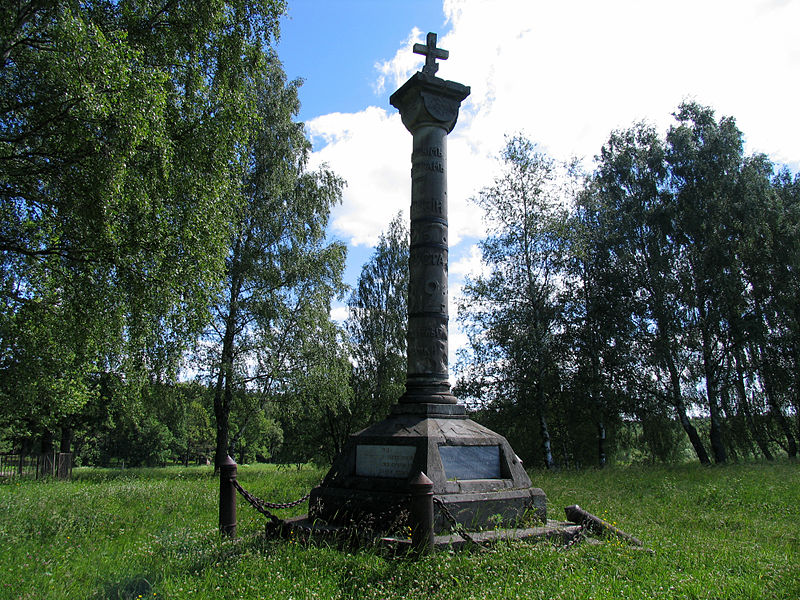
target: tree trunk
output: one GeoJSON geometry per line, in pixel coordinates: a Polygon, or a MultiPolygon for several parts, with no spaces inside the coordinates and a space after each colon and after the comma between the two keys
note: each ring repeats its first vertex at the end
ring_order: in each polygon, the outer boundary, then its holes
{"type": "Polygon", "coordinates": [[[215,388],[214,403],[214,409],[216,421],[216,435],[215,472],[229,453],[229,418],[232,402],[232,388],[234,348],[239,307],[238,300],[243,282],[238,273],[237,258],[241,243],[237,243],[234,253],[234,263],[231,269],[232,274],[227,315],[225,319],[225,330],[223,335],[219,371],[215,388]]]}
{"type": "Polygon", "coordinates": [[[552,449],[552,443],[546,414],[544,389],[541,383],[542,379],[541,371],[539,371],[538,379],[534,385],[534,390],[530,390],[530,384],[523,383],[520,392],[524,413],[537,420],[539,425],[540,442],[540,446],[545,466],[548,470],[553,469],[555,465],[552,449]],[[531,402],[531,395],[533,395],[533,402],[531,402]]]}
{"type": "Polygon", "coordinates": [[[739,404],[741,407],[748,428],[756,444],[761,452],[767,460],[772,461],[774,457],[769,449],[766,439],[763,435],[761,430],[757,427],[753,417],[746,391],[744,369],[744,359],[742,350],[740,348],[735,354],[734,358],[736,373],[734,382],[737,394],[739,404]]]}
{"type": "Polygon", "coordinates": [[[223,345],[223,363],[221,367],[217,388],[215,392],[214,405],[217,429],[215,464],[215,470],[229,454],[230,450],[229,427],[229,418],[232,401],[232,385],[231,381],[233,368],[232,361],[232,354],[233,336],[231,335],[229,341],[226,333],[226,339],[223,345]]]}
{"type": "Polygon", "coordinates": [[[765,393],[770,409],[770,413],[776,420],[787,441],[786,451],[790,458],[795,458],[798,452],[797,445],[790,425],[775,398],[773,388],[763,380],[765,384],[765,393]]]}
{"type": "MultiPolygon", "coordinates": [[[[796,425],[796,431],[799,437],[800,435],[800,344],[797,343],[793,344],[794,368],[794,379],[793,402],[795,411],[796,425]]],[[[800,309],[796,308],[796,316],[795,323],[800,317],[800,309]]],[[[792,456],[796,456],[797,451],[795,446],[795,454],[792,456]]]]}
{"type": "Polygon", "coordinates": [[[787,441],[786,451],[789,457],[793,458],[797,456],[797,445],[790,424],[784,415],[775,397],[775,393],[771,374],[766,363],[767,358],[762,348],[757,348],[759,359],[759,373],[764,391],[770,411],[770,415],[776,420],[787,441]]]}
{"type": "MultiPolygon", "coordinates": [[[[603,469],[607,464],[606,446],[607,434],[604,421],[604,407],[601,398],[601,394],[598,390],[600,387],[600,369],[599,360],[596,353],[590,357],[592,368],[590,386],[595,414],[597,437],[598,459],[598,466],[603,469]]],[[[592,346],[596,352],[600,345],[596,340],[596,336],[592,335],[592,346]]]]}
{"type": "Polygon", "coordinates": [[[724,386],[720,386],[718,393],[718,400],[724,422],[727,424],[728,442],[726,449],[734,461],[739,461],[737,444],[740,440],[743,441],[742,448],[745,452],[749,450],[751,454],[755,454],[751,441],[744,428],[737,412],[733,410],[731,403],[730,390],[724,386]]]}
{"type": "Polygon", "coordinates": [[[600,468],[604,468],[607,464],[607,460],[605,448],[606,438],[606,431],[602,417],[597,424],[598,446],[598,464],[600,468]]]}
{"type": "Polygon", "coordinates": [[[71,427],[67,426],[63,426],[61,429],[61,434],[59,450],[62,453],[71,453],[72,442],[73,438],[73,431],[71,427]]]}
{"type": "Polygon", "coordinates": [[[545,407],[544,390],[540,382],[536,387],[536,402],[538,417],[542,452],[546,468],[549,470],[553,469],[555,465],[552,452],[551,437],[549,432],[549,428],[545,412],[545,407]]]}
{"type": "Polygon", "coordinates": [[[672,398],[672,403],[675,409],[680,422],[690,441],[701,464],[706,465],[710,464],[710,460],[707,453],[702,440],[687,415],[685,404],[682,398],[680,386],[680,377],[671,353],[666,351],[665,355],[668,369],[670,376],[670,390],[672,398]]]}
{"type": "Polygon", "coordinates": [[[540,410],[539,417],[540,434],[542,441],[542,449],[546,468],[549,470],[553,469],[555,465],[552,453],[551,442],[547,420],[543,410],[540,410]]]}
{"type": "Polygon", "coordinates": [[[716,369],[713,363],[710,335],[707,328],[705,311],[701,310],[701,335],[703,362],[707,397],[710,415],[710,439],[715,462],[721,464],[727,462],[727,456],[722,433],[722,423],[716,390],[716,369]]]}
{"type": "MultiPolygon", "coordinates": [[[[227,455],[228,445],[229,415],[230,407],[226,405],[223,388],[221,389],[224,382],[220,382],[220,386],[215,390],[214,407],[216,423],[216,439],[215,462],[215,470],[217,470],[227,455]]],[[[220,379],[224,378],[222,371],[219,376],[220,379]]]]}
{"type": "Polygon", "coordinates": [[[721,464],[727,462],[727,454],[722,435],[722,420],[716,398],[714,395],[714,390],[710,389],[710,385],[707,380],[707,392],[713,395],[708,399],[710,414],[710,439],[715,462],[721,464]]]}

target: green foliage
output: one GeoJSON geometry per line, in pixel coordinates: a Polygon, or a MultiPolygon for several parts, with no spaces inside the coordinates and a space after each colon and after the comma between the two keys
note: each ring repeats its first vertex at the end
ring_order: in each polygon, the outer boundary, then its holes
{"type": "Polygon", "coordinates": [[[390,408],[403,394],[406,371],[406,337],[407,331],[409,231],[403,220],[402,215],[398,213],[381,236],[373,254],[363,267],[355,288],[348,302],[349,316],[345,326],[350,341],[353,364],[353,383],[356,407],[360,414],[357,423],[363,427],[387,416],[390,408]]]}
{"type": "Polygon", "coordinates": [[[672,420],[679,424],[702,464],[758,456],[771,460],[781,450],[791,457],[797,454],[798,424],[792,422],[800,390],[796,267],[800,244],[796,220],[798,176],[776,171],[765,155],[745,156],[742,134],[731,117],[716,118],[712,109],[686,101],[675,112],[676,123],[663,137],[644,122],[612,133],[599,154],[595,171],[580,184],[567,175],[556,176],[556,164],[523,138],[511,138],[502,156],[504,173],[477,198],[487,216],[488,236],[480,245],[489,273],[467,283],[460,313],[470,338],[470,351],[462,356],[457,393],[480,409],[479,418],[505,432],[524,458],[548,465],[605,464],[606,456],[626,460],[646,452],[651,460],[674,460],[682,455],[672,420]],[[636,422],[636,436],[625,431],[630,421],[636,422]]]}
{"type": "MultiPolygon", "coordinates": [[[[523,449],[523,459],[530,460],[535,456],[550,468],[554,464],[550,423],[561,385],[558,365],[564,350],[557,332],[563,307],[558,278],[563,269],[565,212],[561,194],[571,175],[566,165],[560,165],[536,149],[531,142],[521,137],[510,138],[501,156],[504,170],[491,187],[483,189],[475,202],[485,211],[488,236],[480,243],[483,259],[489,269],[488,274],[466,282],[458,314],[470,337],[470,349],[460,357],[460,378],[456,393],[476,403],[479,409],[484,402],[491,410],[507,414],[509,422],[517,421],[531,439],[537,431],[540,451],[530,455],[523,449]]],[[[521,442],[520,448],[531,448],[532,444],[521,442]]]]}
{"type": "Polygon", "coordinates": [[[244,435],[240,436],[237,459],[240,464],[245,464],[249,458],[261,462],[265,462],[274,457],[282,445],[284,437],[283,429],[275,419],[269,418],[262,412],[256,412],[244,435]]]}
{"type": "Polygon", "coordinates": [[[297,369],[285,394],[278,402],[285,443],[280,458],[284,462],[303,462],[314,460],[322,464],[329,464],[341,450],[357,423],[358,408],[351,385],[352,368],[346,353],[348,348],[340,328],[327,319],[319,319],[315,327],[302,341],[298,340],[301,349],[297,369]]]}
{"type": "Polygon", "coordinates": [[[406,366],[405,348],[408,277],[408,230],[398,214],[380,238],[374,253],[363,267],[358,281],[348,301],[349,316],[342,330],[323,319],[317,319],[317,327],[295,344],[302,349],[301,376],[293,378],[291,389],[280,403],[283,410],[280,418],[285,432],[285,443],[280,458],[287,461],[303,461],[312,459],[325,463],[330,461],[339,453],[350,434],[384,417],[403,392],[406,366]]]}
{"type": "MultiPolygon", "coordinates": [[[[576,503],[643,540],[654,552],[643,552],[611,538],[596,546],[585,543],[566,549],[556,544],[516,542],[498,545],[489,553],[439,551],[418,561],[387,557],[370,550],[352,551],[288,540],[266,540],[262,537],[264,518],[243,504],[238,510],[239,540],[222,540],[217,531],[218,482],[210,468],[133,470],[77,469],[74,482],[15,482],[0,484],[0,533],[6,542],[0,561],[2,596],[68,599],[101,597],[214,598],[511,598],[770,598],[792,600],[800,593],[800,538],[794,528],[785,525],[800,520],[800,475],[796,464],[778,460],[775,464],[747,464],[709,468],[700,465],[531,473],[533,481],[547,491],[551,516],[558,518],[565,506],[576,503]]],[[[274,502],[300,498],[323,473],[305,466],[301,471],[279,471],[269,465],[239,469],[239,481],[257,496],[274,502]]],[[[299,515],[303,506],[282,513],[299,515]]]]}
{"type": "MultiPolygon", "coordinates": [[[[267,408],[305,386],[298,372],[320,380],[323,356],[305,341],[327,322],[331,297],[342,293],[343,245],[324,243],[330,207],[340,199],[342,182],[325,168],[313,173],[305,169],[310,149],[301,124],[292,122],[298,111],[297,82],[288,82],[271,47],[285,3],[277,0],[237,0],[196,3],[104,2],[84,3],[17,3],[0,11],[1,90],[0,113],[0,356],[0,418],[20,437],[62,431],[72,436],[83,461],[106,464],[114,458],[133,464],[157,464],[180,456],[186,463],[209,451],[209,405],[215,399],[217,436],[224,450],[266,459],[279,448],[283,432],[267,408]],[[172,384],[187,349],[202,332],[201,370],[209,375],[214,395],[198,385],[172,384]],[[229,440],[229,417],[235,427],[229,440]]],[[[340,371],[327,378],[347,394],[340,371]]]]}
{"type": "MultiPolygon", "coordinates": [[[[763,156],[744,157],[743,136],[729,116],[716,120],[712,109],[684,102],[675,115],[678,122],[662,141],[651,128],[640,124],[626,132],[615,132],[603,150],[592,193],[596,218],[616,225],[611,250],[621,265],[627,289],[622,302],[630,304],[636,328],[628,332],[630,344],[641,344],[644,350],[637,378],[632,376],[630,388],[642,390],[636,410],[644,420],[664,409],[652,405],[667,402],[683,425],[701,462],[708,462],[704,444],[685,415],[693,404],[709,416],[708,429],[713,458],[718,462],[726,461],[728,453],[751,453],[753,440],[766,458],[773,456],[759,417],[767,413],[782,427],[788,454],[796,454],[795,436],[786,423],[771,370],[762,360],[773,328],[790,320],[763,318],[767,297],[780,298],[788,291],[768,283],[760,276],[785,260],[766,242],[779,230],[776,216],[785,213],[771,180],[774,166],[763,156]]],[[[799,237],[788,245],[800,243],[799,237]]]]}
{"type": "Polygon", "coordinates": [[[223,287],[214,299],[213,326],[204,334],[205,354],[200,356],[201,366],[214,389],[214,412],[217,431],[216,452],[217,462],[227,453],[234,454],[253,417],[290,393],[286,390],[297,378],[298,368],[310,369],[307,339],[314,340],[318,329],[328,327],[331,300],[343,292],[342,275],[346,250],[340,242],[326,243],[326,229],[331,208],[340,201],[343,182],[325,167],[313,173],[305,170],[311,144],[305,139],[302,125],[293,121],[299,109],[298,81],[287,83],[280,61],[272,55],[254,75],[253,90],[255,102],[254,126],[240,152],[244,169],[239,180],[241,202],[228,237],[223,287]],[[230,420],[236,411],[238,430],[231,431],[230,420]]]}
{"type": "Polygon", "coordinates": [[[252,88],[253,74],[263,68],[266,48],[276,33],[283,2],[248,0],[158,4],[127,0],[119,2],[14,2],[0,10],[0,282],[0,400],[6,412],[27,422],[31,433],[47,433],[57,426],[67,429],[91,397],[89,380],[101,372],[121,375],[135,399],[137,387],[149,378],[172,377],[188,343],[206,321],[210,295],[217,291],[229,233],[229,218],[239,205],[237,182],[243,166],[239,149],[253,127],[255,101],[252,88]],[[14,408],[17,397],[27,400],[14,408]]]}

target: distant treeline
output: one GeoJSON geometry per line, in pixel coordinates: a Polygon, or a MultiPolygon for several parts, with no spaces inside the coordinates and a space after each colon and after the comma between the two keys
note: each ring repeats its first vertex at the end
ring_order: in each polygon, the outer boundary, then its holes
{"type": "Polygon", "coordinates": [[[477,199],[486,212],[489,235],[480,245],[487,270],[466,285],[460,314],[472,344],[462,357],[459,384],[460,395],[479,409],[481,418],[507,432],[514,446],[543,465],[602,465],[613,456],[665,461],[683,458],[688,441],[691,453],[704,464],[748,457],[796,456],[800,402],[800,177],[773,165],[765,155],[744,155],[742,134],[731,117],[716,119],[712,109],[686,102],[675,112],[675,124],[662,136],[645,122],[613,133],[598,154],[592,174],[582,174],[543,155],[525,138],[511,138],[503,154],[504,171],[477,199]]]}
{"type": "MultiPolygon", "coordinates": [[[[310,145],[297,118],[299,82],[288,82],[273,47],[284,3],[261,0],[153,5],[125,0],[114,2],[14,4],[0,23],[0,452],[73,452],[81,464],[192,462],[232,454],[237,460],[330,461],[349,434],[385,416],[404,389],[409,231],[399,216],[392,221],[351,291],[342,282],[346,248],[326,236],[330,211],[341,199],[343,181],[328,169],[307,170],[310,145]],[[346,298],[351,314],[342,326],[330,319],[331,302],[346,298]]],[[[510,138],[502,156],[503,172],[475,198],[486,214],[487,237],[480,243],[485,269],[464,286],[458,317],[471,342],[458,362],[456,392],[480,420],[508,437],[528,466],[584,466],[615,461],[680,460],[691,454],[703,462],[796,453],[800,412],[800,179],[763,156],[745,156],[742,135],[732,118],[717,119],[709,108],[689,103],[679,106],[675,124],[663,137],[645,123],[611,135],[590,175],[546,157],[524,138],[510,138]]]]}

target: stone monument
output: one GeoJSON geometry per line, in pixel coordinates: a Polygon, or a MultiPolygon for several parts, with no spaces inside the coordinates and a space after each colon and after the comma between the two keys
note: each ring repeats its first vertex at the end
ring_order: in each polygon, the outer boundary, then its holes
{"type": "MultiPolygon", "coordinates": [[[[437,35],[429,32],[426,45],[415,44],[413,52],[426,55],[426,65],[390,97],[390,103],[400,111],[402,122],[412,135],[409,280],[408,300],[407,369],[405,392],[386,419],[353,435],[320,486],[312,491],[308,517],[336,524],[362,523],[377,529],[390,526],[407,502],[410,478],[423,471],[433,482],[434,497],[461,523],[469,529],[517,524],[526,513],[546,522],[546,498],[542,489],[534,488],[520,461],[505,438],[468,419],[464,408],[452,394],[448,376],[448,259],[447,136],[456,123],[461,102],[470,94],[470,87],[436,77],[436,59],[448,59],[449,52],[436,47],[437,35]]],[[[437,508],[434,524],[437,533],[448,529],[446,518],[437,508]]]]}

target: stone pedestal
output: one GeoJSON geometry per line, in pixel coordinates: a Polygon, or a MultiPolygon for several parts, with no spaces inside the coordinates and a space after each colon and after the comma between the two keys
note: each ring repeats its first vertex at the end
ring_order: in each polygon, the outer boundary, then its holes
{"type": "MultiPolygon", "coordinates": [[[[418,72],[390,97],[390,103],[400,110],[402,121],[413,137],[409,275],[408,328],[408,363],[405,393],[388,418],[353,435],[321,485],[312,491],[308,517],[336,524],[354,523],[380,530],[396,525],[409,499],[409,479],[421,471],[433,481],[433,494],[457,520],[471,530],[518,524],[529,515],[546,522],[546,498],[542,489],[534,488],[521,463],[505,438],[468,419],[465,410],[451,393],[448,375],[448,306],[447,135],[455,126],[461,101],[469,95],[469,87],[435,77],[432,73],[418,72]]],[[[444,513],[437,508],[433,525],[438,533],[450,529],[444,513]]]]}
{"type": "MultiPolygon", "coordinates": [[[[419,405],[414,415],[404,411],[403,405],[386,419],[354,435],[335,462],[321,485],[312,491],[309,516],[338,524],[358,524],[377,529],[390,528],[397,523],[397,516],[405,508],[409,495],[408,480],[421,470],[433,481],[433,495],[443,502],[458,521],[472,530],[502,525],[517,526],[524,516],[546,522],[546,497],[542,489],[534,488],[522,465],[505,438],[466,418],[461,405],[419,405]],[[449,408],[461,409],[450,413],[449,408]]],[[[438,533],[450,528],[444,515],[436,511],[434,526],[438,533]]]]}

